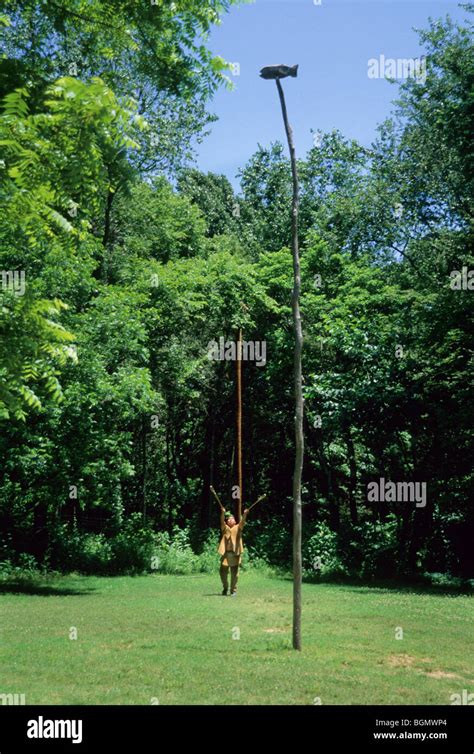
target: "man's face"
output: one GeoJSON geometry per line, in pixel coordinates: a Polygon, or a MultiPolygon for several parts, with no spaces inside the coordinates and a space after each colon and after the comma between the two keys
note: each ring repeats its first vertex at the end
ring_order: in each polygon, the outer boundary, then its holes
{"type": "Polygon", "coordinates": [[[236,523],[236,521],[234,517],[232,516],[230,516],[227,520],[227,524],[231,529],[236,523]]]}

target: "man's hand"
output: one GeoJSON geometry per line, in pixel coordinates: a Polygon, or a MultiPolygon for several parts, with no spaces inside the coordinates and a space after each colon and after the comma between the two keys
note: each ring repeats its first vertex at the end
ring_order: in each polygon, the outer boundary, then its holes
{"type": "Polygon", "coordinates": [[[243,515],[247,515],[249,513],[249,509],[245,509],[243,513],[243,515]]]}

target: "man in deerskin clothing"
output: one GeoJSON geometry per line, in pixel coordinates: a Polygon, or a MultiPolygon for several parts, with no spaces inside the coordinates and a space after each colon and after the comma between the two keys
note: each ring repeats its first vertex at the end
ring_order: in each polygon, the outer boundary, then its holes
{"type": "Polygon", "coordinates": [[[248,509],[244,510],[241,520],[237,525],[236,518],[221,505],[221,513],[220,526],[222,535],[217,552],[221,555],[220,574],[223,587],[222,595],[226,596],[229,590],[228,579],[230,569],[231,577],[230,592],[231,596],[235,596],[237,591],[237,584],[243,549],[242,534],[242,530],[247,518],[248,509]]]}

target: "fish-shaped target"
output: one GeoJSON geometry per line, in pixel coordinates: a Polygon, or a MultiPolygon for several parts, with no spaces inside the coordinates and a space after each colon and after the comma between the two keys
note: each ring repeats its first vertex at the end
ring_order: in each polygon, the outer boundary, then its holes
{"type": "Polygon", "coordinates": [[[264,79],[276,79],[288,77],[297,77],[298,64],[291,66],[280,64],[281,65],[266,66],[262,68],[260,72],[260,76],[264,79]]]}

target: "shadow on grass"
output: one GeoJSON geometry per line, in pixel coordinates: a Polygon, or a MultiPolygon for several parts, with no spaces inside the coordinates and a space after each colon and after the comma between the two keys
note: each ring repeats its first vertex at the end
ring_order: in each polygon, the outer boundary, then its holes
{"type": "Polygon", "coordinates": [[[11,580],[0,582],[0,594],[24,594],[40,596],[85,596],[97,591],[94,587],[75,587],[57,584],[50,582],[42,582],[39,580],[21,580],[11,580]]]}
{"type": "MultiPolygon", "coordinates": [[[[474,589],[468,584],[457,585],[451,584],[433,584],[414,579],[405,581],[390,579],[375,579],[365,580],[347,577],[348,578],[332,578],[328,577],[322,578],[307,576],[303,578],[303,584],[309,584],[318,585],[322,587],[343,587],[352,591],[358,591],[361,589],[368,589],[425,595],[431,594],[441,596],[474,595],[474,589]]],[[[292,577],[291,573],[279,571],[272,575],[276,578],[287,581],[292,581],[292,577]]]]}

